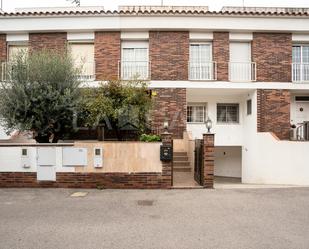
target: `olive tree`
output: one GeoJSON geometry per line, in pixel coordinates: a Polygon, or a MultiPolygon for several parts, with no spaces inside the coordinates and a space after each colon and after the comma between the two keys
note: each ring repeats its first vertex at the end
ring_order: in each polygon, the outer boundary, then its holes
{"type": "Polygon", "coordinates": [[[19,52],[7,65],[6,69],[3,73],[6,77],[5,81],[1,81],[0,116],[0,121],[8,133],[14,130],[24,131],[29,130],[33,131],[36,142],[56,142],[61,138],[63,138],[73,130],[73,116],[77,109],[79,104],[80,96],[79,82],[77,76],[81,69],[74,66],[74,63],[69,53],[63,52],[63,54],[49,51],[30,52],[19,52]]]}

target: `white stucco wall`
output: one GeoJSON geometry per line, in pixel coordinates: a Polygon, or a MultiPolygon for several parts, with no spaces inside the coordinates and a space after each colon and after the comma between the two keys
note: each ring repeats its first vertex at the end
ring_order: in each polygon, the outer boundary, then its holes
{"type": "Polygon", "coordinates": [[[240,178],[241,176],[241,147],[237,146],[231,146],[225,147],[227,146],[224,146],[220,147],[215,147],[215,164],[214,175],[217,176],[232,177],[236,177],[240,178]]]}

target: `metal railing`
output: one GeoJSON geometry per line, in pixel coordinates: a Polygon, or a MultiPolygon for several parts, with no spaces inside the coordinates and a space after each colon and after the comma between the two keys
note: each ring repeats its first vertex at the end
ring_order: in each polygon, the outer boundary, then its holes
{"type": "Polygon", "coordinates": [[[309,63],[293,63],[292,66],[292,82],[309,82],[309,63]]]}
{"type": "Polygon", "coordinates": [[[201,63],[189,62],[189,80],[205,80],[212,81],[217,79],[217,66],[216,62],[207,62],[201,63]]]}
{"type": "Polygon", "coordinates": [[[119,78],[123,80],[131,80],[133,79],[146,80],[150,79],[150,62],[148,61],[119,61],[119,78]]]}
{"type": "Polygon", "coordinates": [[[297,141],[309,141],[309,121],[305,121],[307,122],[304,122],[296,128],[296,130],[295,137],[297,141]]]}
{"type": "Polygon", "coordinates": [[[229,80],[232,81],[238,81],[243,82],[252,81],[256,81],[256,63],[254,62],[229,62],[229,80]]]}
{"type": "MultiPolygon", "coordinates": [[[[77,75],[78,80],[83,81],[91,81],[95,80],[95,64],[94,62],[90,62],[88,63],[84,63],[81,67],[81,74],[77,75]]],[[[6,81],[10,81],[11,79],[11,77],[14,73],[14,66],[9,62],[2,62],[1,65],[1,81],[5,82],[6,81]]]]}

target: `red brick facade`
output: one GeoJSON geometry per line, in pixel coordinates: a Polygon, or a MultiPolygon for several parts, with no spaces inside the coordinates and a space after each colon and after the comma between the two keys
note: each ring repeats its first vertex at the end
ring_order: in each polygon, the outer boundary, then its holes
{"type": "Polygon", "coordinates": [[[285,139],[289,139],[290,123],[290,102],[291,100],[290,91],[286,90],[258,90],[257,95],[257,122],[258,132],[273,132],[278,138],[283,140],[285,139]]]}
{"type": "Polygon", "coordinates": [[[213,188],[214,180],[214,161],[215,157],[214,154],[215,150],[214,143],[214,134],[203,134],[203,163],[204,167],[203,171],[204,173],[203,186],[207,188],[213,188]]]}
{"type": "Polygon", "coordinates": [[[156,96],[154,96],[154,106],[152,116],[152,128],[155,133],[159,134],[163,132],[163,122],[167,120],[169,123],[169,132],[173,133],[174,138],[183,138],[183,133],[186,129],[186,89],[182,88],[162,88],[160,89],[154,89],[152,93],[156,93],[156,96]]]}
{"type": "Polygon", "coordinates": [[[96,79],[99,80],[105,80],[118,79],[119,69],[119,64],[121,57],[121,45],[120,32],[95,32],[95,42],[94,40],[95,57],[96,79]]]}
{"type": "Polygon", "coordinates": [[[6,35],[2,34],[0,34],[0,62],[6,61],[7,57],[7,50],[6,39],[6,35]]]}
{"type": "Polygon", "coordinates": [[[37,51],[45,49],[49,50],[58,51],[63,51],[66,49],[67,39],[67,34],[63,32],[59,32],[55,33],[30,33],[29,36],[29,48],[32,50],[37,51]]]}
{"type": "Polygon", "coordinates": [[[272,82],[291,82],[291,74],[292,52],[292,35],[289,33],[253,33],[252,50],[252,59],[257,65],[257,81],[272,82]]]}
{"type": "Polygon", "coordinates": [[[228,75],[229,49],[229,33],[227,32],[213,32],[213,59],[217,64],[217,80],[220,81],[228,81],[229,77],[228,75]]]}
{"type": "Polygon", "coordinates": [[[189,50],[189,32],[185,31],[174,32],[170,31],[159,31],[155,32],[149,32],[149,51],[151,66],[151,80],[188,80],[188,72],[189,50]]]}

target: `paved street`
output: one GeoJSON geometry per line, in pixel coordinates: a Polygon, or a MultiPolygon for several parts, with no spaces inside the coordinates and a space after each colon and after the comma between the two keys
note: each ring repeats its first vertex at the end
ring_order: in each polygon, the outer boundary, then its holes
{"type": "Polygon", "coordinates": [[[90,193],[84,197],[71,197],[70,194],[82,190],[62,189],[0,189],[0,249],[27,248],[31,249],[58,248],[74,249],[117,248],[152,248],[156,249],[183,248],[193,249],[206,248],[228,248],[247,249],[256,248],[305,249],[309,248],[309,188],[286,188],[282,189],[184,190],[84,190],[90,193]]]}

